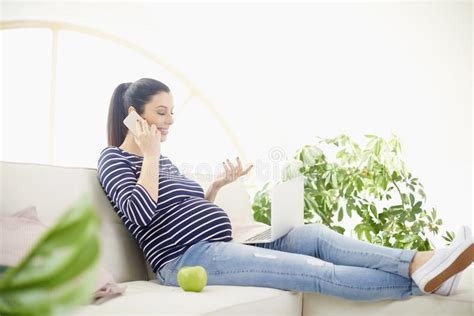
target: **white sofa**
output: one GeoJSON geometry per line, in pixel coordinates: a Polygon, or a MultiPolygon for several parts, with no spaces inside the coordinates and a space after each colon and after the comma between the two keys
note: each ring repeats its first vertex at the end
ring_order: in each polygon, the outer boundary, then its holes
{"type": "MultiPolygon", "coordinates": [[[[464,274],[457,294],[449,297],[430,295],[419,297],[411,297],[402,301],[356,302],[314,293],[301,293],[267,288],[226,286],[208,286],[200,293],[185,292],[179,288],[160,285],[146,262],[137,245],[114,212],[98,181],[95,168],[63,167],[28,163],[4,162],[0,163],[1,185],[1,197],[0,214],[10,214],[32,205],[36,206],[41,221],[48,225],[53,224],[59,215],[84,193],[88,194],[101,218],[100,236],[102,249],[101,263],[114,277],[117,282],[126,286],[125,293],[100,305],[87,305],[73,312],[74,315],[195,315],[374,315],[473,315],[473,291],[472,268],[468,269],[464,274]]],[[[238,226],[241,221],[251,220],[250,203],[249,197],[240,181],[225,187],[218,195],[216,203],[227,211],[233,224],[238,226]]],[[[209,179],[196,177],[206,190],[209,179]]]]}

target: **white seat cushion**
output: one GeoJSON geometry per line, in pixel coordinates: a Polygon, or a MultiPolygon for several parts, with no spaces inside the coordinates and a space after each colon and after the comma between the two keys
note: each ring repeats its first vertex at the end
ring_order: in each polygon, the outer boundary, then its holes
{"type": "Polygon", "coordinates": [[[180,287],[164,286],[159,284],[155,281],[133,281],[120,284],[128,287],[123,295],[112,299],[100,305],[87,305],[76,311],[71,315],[81,316],[100,315],[142,315],[146,314],[157,315],[246,315],[250,312],[254,315],[301,315],[302,301],[302,293],[265,288],[232,286],[206,286],[202,292],[198,293],[183,291],[180,287]]]}
{"type": "Polygon", "coordinates": [[[374,302],[356,302],[335,297],[322,295],[314,293],[305,293],[303,299],[304,304],[303,309],[303,315],[307,316],[326,315],[351,316],[406,315],[428,315],[451,316],[473,315],[474,307],[473,274],[474,266],[472,265],[464,271],[457,291],[455,295],[447,296],[443,296],[431,294],[420,296],[413,296],[403,300],[390,300],[374,302]]]}

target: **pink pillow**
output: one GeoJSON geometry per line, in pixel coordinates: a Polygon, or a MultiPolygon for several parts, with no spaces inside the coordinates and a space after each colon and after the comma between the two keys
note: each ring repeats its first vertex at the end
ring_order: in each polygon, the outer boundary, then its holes
{"type": "MultiPolygon", "coordinates": [[[[12,215],[4,216],[0,216],[0,266],[13,266],[19,263],[22,258],[26,255],[40,237],[49,227],[40,222],[37,213],[35,206],[30,206],[12,215]]],[[[94,294],[94,303],[99,304],[110,298],[123,293],[125,288],[118,285],[114,280],[111,274],[101,266],[99,266],[98,276],[95,288],[97,289],[94,294]]]]}
{"type": "Polygon", "coordinates": [[[38,220],[35,206],[31,206],[10,216],[0,216],[0,265],[9,266],[14,266],[25,256],[32,247],[36,241],[48,228],[38,220]]]}

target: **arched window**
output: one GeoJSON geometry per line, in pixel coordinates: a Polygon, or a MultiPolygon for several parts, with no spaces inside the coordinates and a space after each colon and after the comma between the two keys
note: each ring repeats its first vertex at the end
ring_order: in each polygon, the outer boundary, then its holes
{"type": "Polygon", "coordinates": [[[41,21],[2,21],[0,25],[3,55],[2,84],[2,144],[1,159],[9,161],[30,162],[69,166],[96,167],[99,153],[106,145],[106,126],[109,103],[113,90],[119,83],[133,81],[143,77],[151,77],[166,83],[172,91],[175,103],[175,122],[167,142],[163,144],[164,154],[169,155],[177,164],[186,163],[196,166],[203,163],[216,164],[215,152],[237,153],[245,162],[245,156],[236,138],[217,110],[205,96],[184,74],[152,53],[125,39],[91,28],[61,22],[41,21]]]}

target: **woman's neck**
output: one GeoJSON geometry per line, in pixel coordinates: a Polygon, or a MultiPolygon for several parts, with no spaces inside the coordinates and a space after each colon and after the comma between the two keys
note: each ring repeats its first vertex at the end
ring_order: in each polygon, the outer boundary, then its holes
{"type": "Polygon", "coordinates": [[[142,156],[143,158],[143,155],[140,149],[133,139],[133,135],[132,135],[129,133],[128,132],[124,141],[119,147],[120,148],[123,150],[139,156],[142,156]]]}

